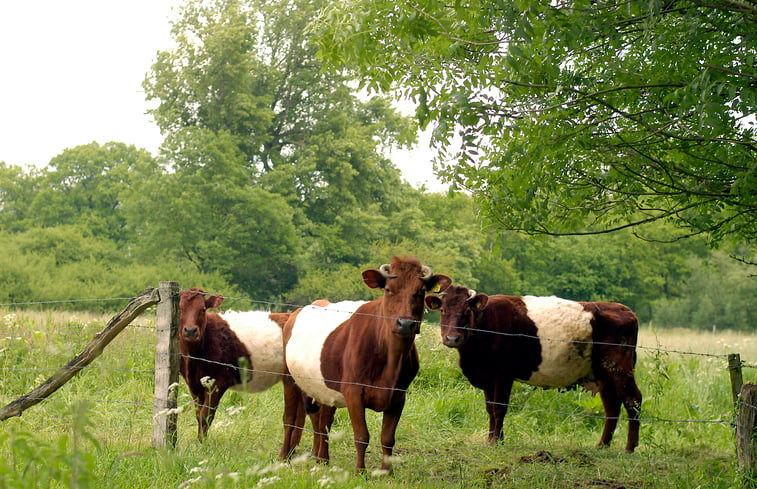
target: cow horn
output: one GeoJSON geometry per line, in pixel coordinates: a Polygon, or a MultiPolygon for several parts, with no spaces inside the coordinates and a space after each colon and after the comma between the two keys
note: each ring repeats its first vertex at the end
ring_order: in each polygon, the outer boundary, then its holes
{"type": "Polygon", "coordinates": [[[471,289],[469,289],[469,296],[468,300],[470,300],[477,296],[477,292],[475,290],[471,289]]]}
{"type": "Polygon", "coordinates": [[[421,279],[424,280],[428,280],[432,275],[432,270],[429,266],[423,265],[421,267],[422,276],[421,279]]]}
{"type": "Polygon", "coordinates": [[[379,272],[381,273],[383,277],[387,278],[396,278],[397,276],[390,273],[390,264],[382,264],[379,268],[379,272]]]}

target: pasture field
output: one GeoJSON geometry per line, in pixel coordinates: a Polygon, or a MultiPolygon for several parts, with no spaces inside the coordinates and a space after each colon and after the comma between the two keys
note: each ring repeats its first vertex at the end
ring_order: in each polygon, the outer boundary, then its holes
{"type": "MultiPolygon", "coordinates": [[[[411,387],[398,431],[393,475],[378,474],[380,448],[370,446],[366,474],[354,474],[354,450],[347,411],[339,409],[332,436],[330,465],[319,464],[306,456],[312,437],[307,432],[297,456],[287,465],[276,460],[282,436],[282,386],[254,395],[227,392],[204,445],[197,442],[195,417],[185,383],[179,382],[179,440],[174,450],[151,449],[155,316],[149,312],[124,331],[97,360],[55,394],[18,417],[0,422],[0,488],[75,487],[106,488],[468,488],[732,488],[739,484],[734,444],[733,411],[726,357],[680,353],[691,352],[719,355],[739,352],[745,364],[757,365],[757,335],[723,332],[714,333],[642,328],[637,375],[643,398],[640,446],[633,455],[624,452],[627,421],[621,420],[611,448],[595,448],[602,426],[600,398],[580,390],[557,392],[516,384],[505,424],[505,442],[498,446],[486,446],[487,418],[481,392],[468,385],[457,365],[457,353],[442,347],[436,325],[425,323],[418,341],[422,369],[411,387]]],[[[0,311],[0,401],[3,405],[30,391],[77,354],[110,317],[84,314],[0,311]]],[[[372,442],[379,443],[380,415],[369,411],[372,442]]],[[[745,381],[755,381],[757,369],[744,368],[745,381]]]]}

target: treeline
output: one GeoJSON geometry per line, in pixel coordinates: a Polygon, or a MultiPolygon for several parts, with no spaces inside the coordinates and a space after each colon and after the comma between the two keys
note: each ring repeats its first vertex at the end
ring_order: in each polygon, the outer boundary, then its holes
{"type": "MultiPolygon", "coordinates": [[[[386,262],[394,254],[415,254],[437,271],[451,275],[457,282],[488,293],[555,295],[578,300],[610,300],[624,302],[636,310],[642,320],[664,325],[750,329],[755,323],[753,268],[733,260],[725,250],[710,250],[702,240],[693,239],[671,243],[641,241],[628,232],[582,237],[538,238],[484,228],[477,219],[473,198],[461,192],[430,193],[402,182],[399,171],[384,161],[388,185],[367,203],[343,202],[342,189],[336,185],[306,191],[322,193],[313,201],[299,202],[241,178],[237,183],[214,166],[199,168],[187,175],[171,170],[145,151],[121,143],[89,144],[64,151],[44,169],[30,171],[0,163],[0,243],[0,303],[19,303],[56,300],[130,297],[161,280],[178,280],[183,287],[198,286],[229,295],[273,303],[270,307],[307,303],[316,298],[347,299],[371,298],[374,294],[361,283],[360,270],[386,262]],[[323,209],[314,215],[319,221],[308,215],[309,206],[323,209]]],[[[113,304],[87,301],[46,305],[55,308],[96,310],[111,308],[113,304]]],[[[661,224],[658,230],[661,241],[668,231],[661,224]]]]}
{"type": "MultiPolygon", "coordinates": [[[[459,283],[488,293],[551,294],[578,300],[612,300],[627,303],[646,321],[694,327],[752,328],[757,314],[751,304],[757,289],[749,267],[727,257],[732,250],[712,251],[698,238],[663,244],[673,235],[663,222],[644,232],[658,241],[643,241],[624,231],[603,236],[531,238],[486,227],[478,217],[474,198],[462,192],[430,193],[409,186],[386,154],[414,143],[418,130],[413,120],[398,113],[389,99],[360,94],[347,74],[325,71],[308,36],[307,24],[319,12],[320,1],[219,0],[211,6],[199,0],[186,0],[173,24],[174,49],[159,53],[144,82],[145,94],[155,104],[152,113],[165,138],[158,156],[121,142],[87,144],[67,149],[41,169],[26,170],[8,163],[0,163],[0,303],[129,297],[162,280],[177,280],[182,284],[274,304],[304,304],[322,296],[335,300],[374,297],[360,279],[360,270],[386,262],[395,254],[410,254],[459,283]]],[[[54,307],[92,309],[112,307],[106,302],[58,303],[54,307]]]]}

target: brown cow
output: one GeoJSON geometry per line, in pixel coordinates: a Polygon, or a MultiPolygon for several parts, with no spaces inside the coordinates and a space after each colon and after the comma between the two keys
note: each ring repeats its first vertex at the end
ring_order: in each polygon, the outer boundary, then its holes
{"type": "Polygon", "coordinates": [[[323,461],[329,460],[328,435],[337,407],[347,407],[352,425],[357,456],[356,469],[365,469],[365,454],[369,439],[365,416],[366,407],[383,414],[381,442],[383,452],[382,469],[389,469],[397,425],[405,403],[405,391],[416,375],[419,367],[417,351],[414,341],[424,315],[424,296],[427,291],[447,286],[451,281],[446,275],[435,275],[416,258],[393,258],[391,264],[382,265],[379,270],[369,269],[362,272],[363,281],[369,288],[383,289],[384,295],[369,302],[340,302],[321,307],[310,305],[292,314],[284,329],[285,365],[292,378],[284,381],[285,396],[284,439],[280,455],[284,458],[289,457],[296,446],[295,434],[300,431],[304,420],[298,417],[303,391],[319,404],[318,414],[311,417],[315,429],[314,454],[323,461]]]}
{"type": "Polygon", "coordinates": [[[262,311],[214,313],[208,313],[206,309],[220,306],[224,297],[208,294],[198,287],[180,293],[180,326],[179,331],[180,371],[188,386],[196,407],[196,415],[198,423],[198,438],[201,442],[206,436],[220,400],[227,389],[254,392],[265,390],[281,380],[283,376],[283,350],[282,329],[288,317],[289,313],[270,313],[262,311]],[[250,373],[244,384],[237,365],[241,356],[246,359],[250,373]]]}
{"type": "Polygon", "coordinates": [[[605,423],[599,446],[609,445],[617,424],[621,403],[625,406],[629,419],[629,426],[626,450],[631,453],[638,444],[639,430],[639,411],[642,398],[634,377],[638,323],[636,315],[623,304],[604,302],[577,302],[551,297],[488,295],[458,286],[450,286],[439,296],[427,296],[425,302],[430,309],[441,309],[441,336],[445,345],[458,350],[460,365],[464,374],[473,386],[484,390],[489,421],[489,443],[495,443],[503,438],[502,429],[514,380],[541,387],[567,387],[583,384],[599,390],[605,411],[605,423]]]}

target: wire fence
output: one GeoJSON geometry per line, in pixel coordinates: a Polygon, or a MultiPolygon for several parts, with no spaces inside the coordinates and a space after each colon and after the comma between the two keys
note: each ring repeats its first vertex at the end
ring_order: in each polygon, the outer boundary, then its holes
{"type": "MultiPolygon", "coordinates": [[[[658,346],[640,345],[625,343],[602,342],[588,340],[584,341],[559,338],[551,338],[542,336],[462,327],[456,329],[471,331],[477,334],[489,334],[496,336],[575,344],[585,344],[601,346],[611,346],[623,348],[632,348],[661,353],[718,358],[727,358],[727,354],[717,354],[701,352],[695,352],[676,349],[669,349],[658,346]]],[[[205,295],[216,295],[221,297],[225,300],[235,301],[264,306],[266,311],[271,311],[284,309],[293,310],[310,305],[249,299],[215,294],[205,293],[205,295]]],[[[87,299],[53,300],[47,301],[8,303],[0,304],[0,307],[10,307],[22,305],[41,305],[61,303],[88,302],[94,302],[131,300],[135,297],[119,297],[117,298],[87,299]]],[[[396,319],[382,315],[332,309],[335,312],[346,312],[351,314],[381,319],[396,319]]],[[[154,326],[135,325],[131,324],[128,328],[136,328],[155,329],[154,326]]],[[[0,331],[0,337],[12,335],[17,331],[0,331]]],[[[749,364],[742,362],[742,367],[756,369],[757,364],[749,364]]],[[[91,326],[72,324],[65,327],[80,328],[91,326]]],[[[442,323],[427,323],[431,326],[442,327],[442,323]]]]}
{"type": "MultiPolygon", "coordinates": [[[[438,392],[418,390],[411,387],[406,390],[358,383],[350,383],[363,387],[377,389],[389,389],[399,392],[403,392],[409,396],[423,396],[482,404],[487,403],[483,399],[438,392]]],[[[667,349],[660,346],[632,345],[621,343],[601,343],[606,346],[629,347],[661,354],[687,355],[727,360],[727,354],[685,351],[678,349],[667,349]]],[[[730,428],[735,426],[734,419],[730,416],[710,419],[667,419],[659,417],[640,417],[641,423],[663,423],[724,425],[730,428]]],[[[505,403],[496,403],[508,408],[584,418],[605,419],[603,415],[565,410],[558,410],[521,404],[505,403]]],[[[295,309],[303,305],[227,297],[223,299],[243,302],[264,307],[268,310],[281,309],[295,309]]],[[[155,373],[155,369],[132,369],[119,367],[97,366],[89,365],[81,370],[99,370],[142,375],[155,373]]],[[[209,360],[204,358],[178,354],[193,361],[215,363],[228,368],[255,373],[286,375],[279,372],[270,372],[241,367],[233,364],[209,360]]],[[[87,402],[133,405],[137,408],[153,408],[155,401],[148,402],[129,400],[95,399],[78,399],[87,402]]],[[[60,368],[60,366],[6,366],[0,367],[0,371],[45,372],[60,368]]],[[[434,452],[409,449],[402,449],[401,454],[436,457],[461,462],[460,458],[434,452]]],[[[507,336],[545,341],[557,341],[564,342],[569,340],[538,337],[540,336],[476,330],[477,333],[489,333],[507,336]]],[[[18,303],[3,303],[0,307],[13,307],[21,305],[39,305],[56,304],[69,301],[56,300],[18,303]]],[[[0,338],[13,337],[19,333],[18,329],[0,331],[0,338]]],[[[134,298],[111,298],[107,299],[95,299],[75,300],[79,302],[128,300],[134,298]]],[[[154,330],[156,326],[131,324],[128,328],[154,330]]],[[[62,327],[81,328],[94,325],[66,324],[62,327]]],[[[279,420],[265,419],[261,421],[274,423],[279,427],[284,427],[279,420]]],[[[757,365],[741,362],[741,367],[755,369],[757,365]]],[[[378,449],[384,448],[380,443],[369,443],[371,447],[378,449]]],[[[325,380],[339,384],[345,384],[340,380],[325,380]]],[[[464,463],[482,463],[475,460],[465,460],[464,463]]],[[[617,416],[616,420],[628,420],[628,417],[617,416]]],[[[301,428],[307,432],[314,433],[313,429],[301,428]]],[[[757,406],[745,405],[757,411],[757,406]]],[[[56,402],[55,397],[44,401],[56,402]]],[[[442,326],[432,322],[432,326],[442,326]]],[[[354,439],[346,441],[354,443],[354,439]]],[[[185,408],[191,406],[186,403],[185,408]]]]}

